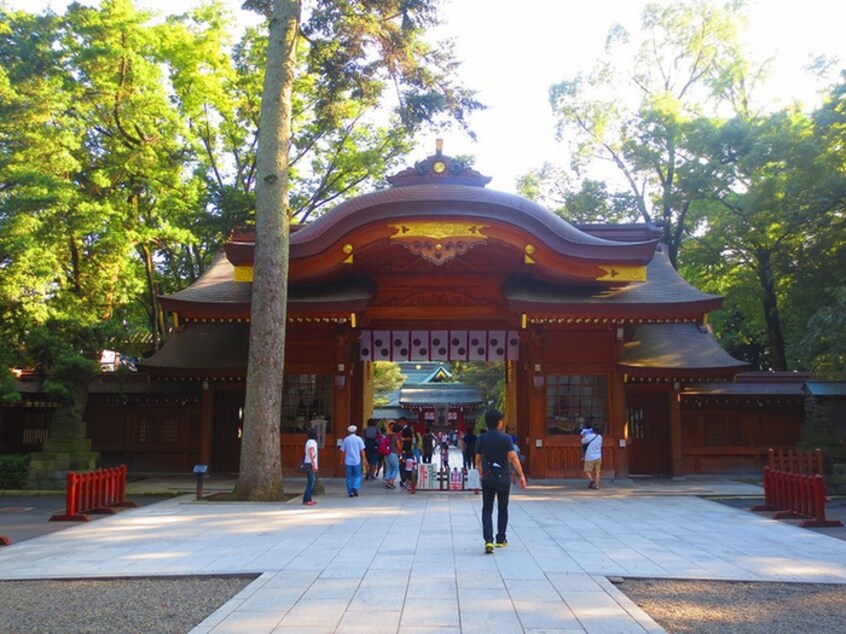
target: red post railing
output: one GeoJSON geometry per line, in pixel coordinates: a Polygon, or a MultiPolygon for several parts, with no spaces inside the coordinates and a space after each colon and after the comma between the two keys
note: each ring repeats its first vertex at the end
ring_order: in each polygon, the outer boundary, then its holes
{"type": "Polygon", "coordinates": [[[126,490],[127,470],[125,465],[117,467],[77,473],[72,471],[67,474],[66,503],[65,513],[55,513],[49,521],[89,521],[88,513],[95,513],[114,514],[118,507],[137,507],[137,503],[126,500],[125,495],[126,490]]]}
{"type": "Polygon", "coordinates": [[[764,485],[765,505],[753,507],[753,511],[777,511],[773,519],[788,519],[805,518],[799,525],[806,527],[827,527],[844,525],[838,520],[827,520],[825,514],[825,494],[822,453],[820,449],[803,451],[779,450],[777,454],[772,448],[768,452],[768,465],[764,467],[764,485]]]}

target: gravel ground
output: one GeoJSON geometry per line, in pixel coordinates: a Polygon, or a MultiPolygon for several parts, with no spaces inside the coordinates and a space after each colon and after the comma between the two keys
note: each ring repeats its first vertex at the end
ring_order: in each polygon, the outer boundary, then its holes
{"type": "Polygon", "coordinates": [[[846,632],[846,585],[816,584],[646,579],[626,579],[616,586],[670,633],[687,633],[706,634],[793,634],[801,632],[813,632],[817,634],[841,634],[846,632]]]}
{"type": "Polygon", "coordinates": [[[0,632],[7,634],[56,634],[61,633],[92,634],[159,634],[177,634],[189,631],[253,580],[254,576],[200,576],[196,577],[136,578],[65,580],[0,581],[0,632]]]}

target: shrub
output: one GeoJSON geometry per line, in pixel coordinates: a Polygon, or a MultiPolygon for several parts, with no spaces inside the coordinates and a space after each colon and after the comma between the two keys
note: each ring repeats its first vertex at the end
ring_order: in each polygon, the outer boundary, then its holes
{"type": "Polygon", "coordinates": [[[27,484],[29,463],[30,459],[28,455],[23,455],[10,454],[6,455],[0,455],[0,490],[7,489],[24,489],[27,484]]]}

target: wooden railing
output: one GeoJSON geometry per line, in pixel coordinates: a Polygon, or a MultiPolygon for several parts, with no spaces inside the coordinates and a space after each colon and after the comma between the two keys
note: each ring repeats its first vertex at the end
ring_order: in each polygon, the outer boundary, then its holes
{"type": "Polygon", "coordinates": [[[793,519],[804,518],[800,525],[807,527],[830,527],[843,526],[839,520],[826,520],[826,502],[823,475],[823,461],[821,449],[776,451],[770,449],[768,453],[768,465],[764,467],[764,483],[765,505],[753,507],[753,511],[776,511],[773,519],[793,519]]]}
{"type": "Polygon", "coordinates": [[[137,507],[137,503],[126,500],[127,470],[125,464],[118,467],[77,473],[72,471],[67,474],[66,508],[64,513],[55,513],[49,521],[89,521],[88,514],[93,513],[115,514],[118,507],[137,507]]]}

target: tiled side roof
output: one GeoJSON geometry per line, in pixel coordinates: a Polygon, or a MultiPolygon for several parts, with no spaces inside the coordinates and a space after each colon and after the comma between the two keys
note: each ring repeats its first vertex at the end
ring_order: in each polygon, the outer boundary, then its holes
{"type": "Polygon", "coordinates": [[[638,326],[632,341],[626,343],[624,349],[624,359],[618,364],[623,371],[636,374],[647,374],[651,371],[664,370],[691,373],[703,372],[734,373],[740,372],[748,368],[748,364],[734,358],[721,348],[709,328],[702,328],[694,324],[654,324],[638,326]]]}
{"type": "Polygon", "coordinates": [[[171,333],[165,345],[157,353],[140,363],[140,368],[153,374],[175,371],[208,370],[211,374],[220,373],[242,374],[246,370],[249,336],[249,324],[189,324],[171,333]]]}
{"type": "Polygon", "coordinates": [[[647,268],[647,281],[630,283],[624,286],[612,287],[595,287],[561,286],[521,279],[511,279],[504,285],[504,292],[507,298],[515,307],[525,312],[554,315],[558,313],[566,313],[587,307],[604,307],[608,308],[638,305],[648,307],[650,314],[660,315],[663,308],[683,309],[685,305],[694,307],[696,311],[708,312],[719,307],[722,302],[721,297],[702,292],[684,280],[672,266],[664,250],[659,247],[647,268]]]}
{"type": "Polygon", "coordinates": [[[249,305],[251,293],[251,284],[235,282],[233,278],[234,268],[221,250],[216,256],[212,264],[198,280],[186,288],[170,295],[164,296],[163,299],[180,302],[224,303],[239,303],[249,305]]]}
{"type": "MultiPolygon", "coordinates": [[[[186,313],[206,307],[213,307],[212,312],[228,315],[234,310],[248,317],[251,298],[252,284],[234,281],[234,267],[221,251],[206,272],[194,283],[185,289],[161,298],[163,306],[169,310],[186,313]]],[[[353,310],[361,310],[376,291],[370,282],[359,280],[342,280],[336,283],[319,286],[289,287],[288,298],[290,310],[302,309],[333,310],[341,313],[353,310]]]]}

